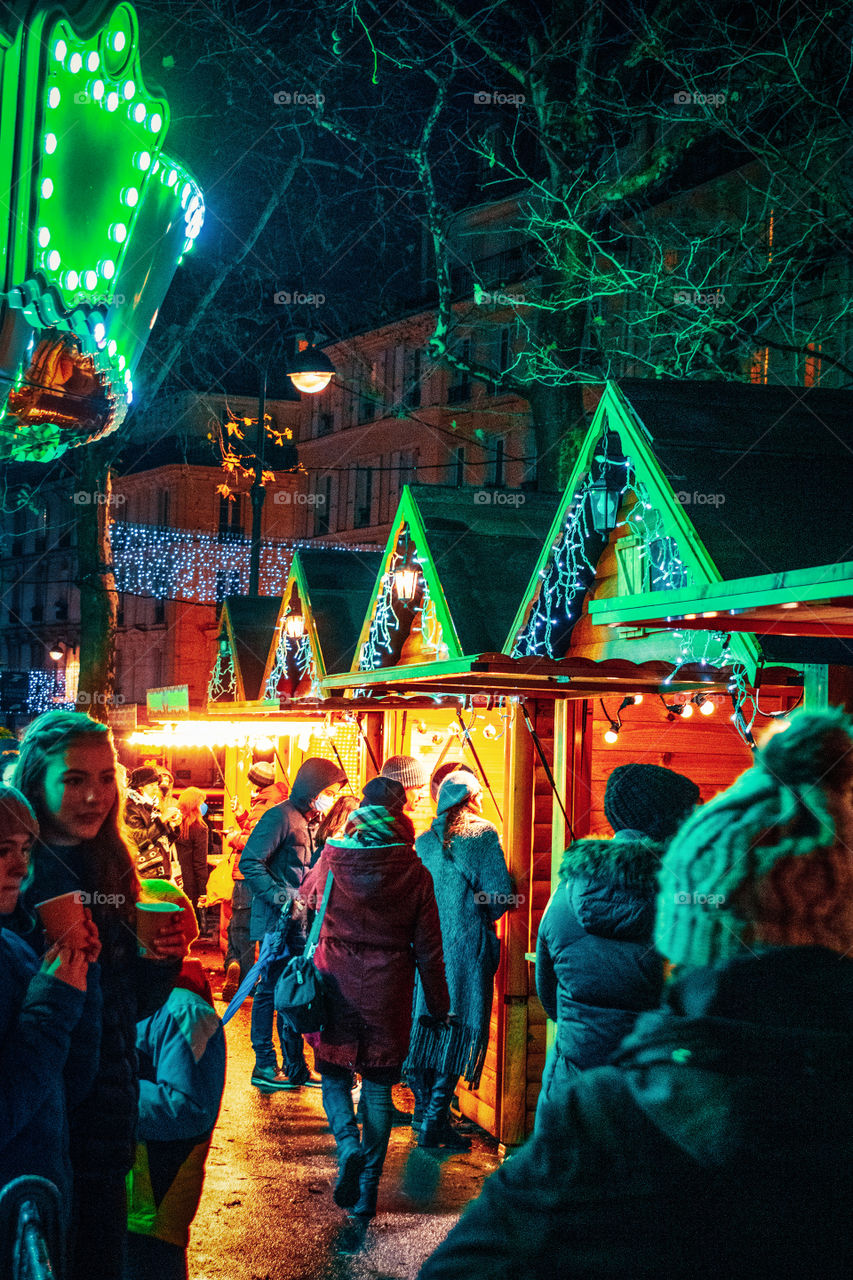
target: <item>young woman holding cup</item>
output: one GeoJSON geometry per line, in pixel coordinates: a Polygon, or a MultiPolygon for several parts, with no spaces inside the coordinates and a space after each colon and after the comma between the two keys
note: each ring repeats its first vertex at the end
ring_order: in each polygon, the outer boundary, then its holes
{"type": "MultiPolygon", "coordinates": [[[[122,1280],[126,1228],[125,1177],[133,1161],[138,1092],[138,1072],[134,1046],[136,1022],[154,1012],[169,995],[187,947],[183,933],[173,916],[166,916],[159,932],[142,955],[137,940],[136,910],[140,882],[121,824],[115,750],[109,728],[77,712],[53,711],[38,717],[25,732],[14,780],[34,809],[41,829],[32,854],[32,874],[22,898],[28,908],[76,890],[90,909],[102,942],[99,965],[104,1004],[100,1067],[90,1092],[71,1117],[71,1158],[74,1181],[73,1204],[74,1235],[69,1280],[122,1280]]],[[[36,945],[41,945],[40,931],[34,932],[36,945]]]]}

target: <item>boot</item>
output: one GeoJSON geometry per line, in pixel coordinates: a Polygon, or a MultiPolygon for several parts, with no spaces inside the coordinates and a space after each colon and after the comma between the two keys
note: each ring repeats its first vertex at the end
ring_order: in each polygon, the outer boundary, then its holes
{"type": "Polygon", "coordinates": [[[470,1150],[471,1143],[452,1126],[450,1120],[450,1107],[457,1083],[457,1077],[452,1074],[437,1074],[424,1109],[422,1122],[418,1136],[418,1146],[422,1148],[433,1148],[444,1147],[449,1150],[464,1151],[470,1150]]]}

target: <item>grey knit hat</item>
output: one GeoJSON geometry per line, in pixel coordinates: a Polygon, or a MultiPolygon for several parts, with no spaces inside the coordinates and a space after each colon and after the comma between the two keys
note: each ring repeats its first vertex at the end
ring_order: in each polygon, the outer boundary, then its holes
{"type": "Polygon", "coordinates": [[[437,816],[441,816],[455,806],[465,800],[481,794],[482,788],[478,779],[467,770],[460,770],[450,774],[445,778],[440,787],[436,809],[437,816]]]}
{"type": "Polygon", "coordinates": [[[676,834],[662,859],[654,936],[658,950],[676,965],[705,966],[721,963],[762,946],[810,945],[827,947],[843,954],[853,949],[853,857],[839,829],[840,798],[853,782],[853,721],[838,709],[817,713],[795,713],[788,728],[771,736],[754,756],[752,765],[735,783],[693,814],[676,834]]]}
{"type": "Polygon", "coordinates": [[[275,769],[272,763],[260,761],[253,764],[249,770],[247,776],[248,781],[255,786],[263,788],[272,785],[275,779],[275,769]]]}
{"type": "Polygon", "coordinates": [[[384,763],[379,776],[400,782],[404,788],[409,789],[424,787],[428,785],[429,779],[423,764],[416,758],[410,755],[397,755],[388,758],[384,763]]]}

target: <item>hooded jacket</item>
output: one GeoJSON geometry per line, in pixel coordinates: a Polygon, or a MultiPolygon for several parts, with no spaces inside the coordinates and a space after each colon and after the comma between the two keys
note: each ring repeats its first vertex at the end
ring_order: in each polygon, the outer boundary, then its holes
{"type": "Polygon", "coordinates": [[[249,810],[244,812],[238,820],[240,829],[230,837],[229,857],[232,867],[232,879],[243,880],[244,876],[240,870],[239,857],[246,844],[250,834],[261,817],[267,810],[275,805],[283,803],[289,798],[290,790],[286,781],[273,783],[260,789],[256,794],[249,810]]]}
{"type": "Polygon", "coordinates": [[[853,961],[821,948],[776,948],[694,973],[670,988],[666,1008],[642,1016],[613,1065],[585,1072],[575,1080],[559,1113],[494,1175],[420,1273],[421,1280],[506,1280],[521,1274],[532,1279],[656,1280],[684,1275],[697,1280],[776,1280],[789,1275],[841,1280],[853,1273],[853,1240],[848,1223],[853,1189],[853,961]]]}
{"type": "Polygon", "coordinates": [[[557,1022],[556,1050],[577,1070],[603,1065],[632,1028],[639,1013],[658,1007],[663,989],[663,958],[654,950],[653,933],[657,871],[664,848],[636,832],[625,831],[608,841],[578,841],[567,853],[561,871],[562,881],[552,896],[541,921],[537,943],[536,983],[538,995],[548,1016],[557,1022]]]}
{"type": "MultiPolygon", "coordinates": [[[[315,757],[305,761],[296,774],[288,800],[269,809],[263,813],[250,835],[240,858],[240,869],[252,892],[250,931],[252,940],[259,941],[277,926],[283,908],[298,899],[303,880],[314,860],[315,853],[312,827],[308,815],[318,795],[328,787],[345,782],[347,777],[335,762],[315,757]]],[[[292,920],[285,939],[291,945],[306,933],[304,914],[292,920]]]]}
{"type": "MultiPolygon", "coordinates": [[[[320,1060],[355,1070],[378,1068],[400,1070],[409,1045],[416,968],[430,1014],[439,1019],[447,1017],[449,1002],[442,952],[442,940],[432,878],[415,853],[412,843],[382,843],[380,835],[372,845],[358,845],[344,836],[328,841],[302,889],[307,901],[319,905],[329,870],[334,879],[314,959],[317,968],[329,977],[329,1012],[322,1032],[305,1036],[320,1060]]],[[[360,808],[351,817],[347,832],[370,809],[360,808]]]]}

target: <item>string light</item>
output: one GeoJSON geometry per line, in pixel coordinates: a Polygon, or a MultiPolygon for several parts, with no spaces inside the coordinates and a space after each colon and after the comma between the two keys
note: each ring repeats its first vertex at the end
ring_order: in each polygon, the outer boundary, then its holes
{"type": "Polygon", "coordinates": [[[258,745],[268,741],[271,735],[277,737],[296,737],[308,730],[320,731],[323,727],[323,720],[308,721],[300,720],[275,722],[274,726],[264,720],[244,721],[187,720],[182,722],[171,722],[155,729],[142,730],[129,734],[127,740],[130,745],[154,748],[184,748],[225,746],[258,745]]]}

